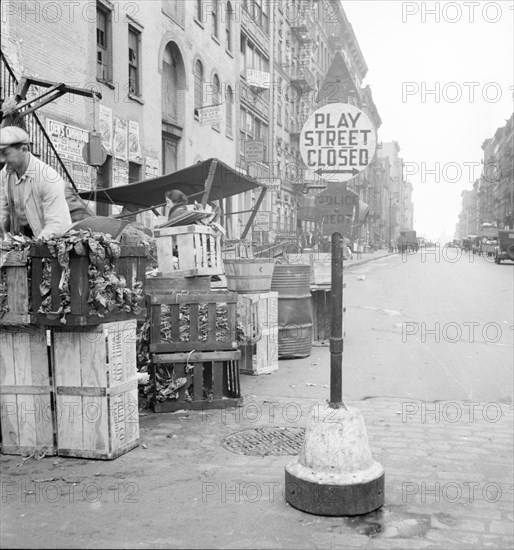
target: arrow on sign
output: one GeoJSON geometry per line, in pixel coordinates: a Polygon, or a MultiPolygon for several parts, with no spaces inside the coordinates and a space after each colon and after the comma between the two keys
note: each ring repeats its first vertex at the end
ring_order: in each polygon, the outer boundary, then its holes
{"type": "Polygon", "coordinates": [[[360,171],[355,168],[351,169],[353,170],[325,170],[319,169],[314,172],[319,175],[326,174],[331,174],[342,173],[351,174],[355,177],[360,171]]]}

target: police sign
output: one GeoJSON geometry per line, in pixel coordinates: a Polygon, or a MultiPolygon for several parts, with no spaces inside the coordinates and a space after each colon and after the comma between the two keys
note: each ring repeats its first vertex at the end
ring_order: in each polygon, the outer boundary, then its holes
{"type": "Polygon", "coordinates": [[[307,167],[329,182],[344,182],[354,177],[366,168],[371,161],[375,153],[377,140],[374,126],[365,113],[352,105],[344,103],[332,103],[320,108],[309,117],[302,129],[300,140],[300,152],[307,167]]]}

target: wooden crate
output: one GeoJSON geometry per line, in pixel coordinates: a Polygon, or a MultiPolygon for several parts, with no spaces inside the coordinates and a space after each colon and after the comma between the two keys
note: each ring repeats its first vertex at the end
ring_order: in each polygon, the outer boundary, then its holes
{"type": "Polygon", "coordinates": [[[8,310],[0,316],[0,325],[25,325],[30,323],[31,319],[29,313],[29,289],[27,273],[28,271],[28,249],[25,251],[11,251],[6,253],[2,251],[0,265],[2,281],[6,282],[6,303],[8,310]]]}
{"type": "Polygon", "coordinates": [[[154,412],[172,412],[183,409],[190,410],[200,410],[238,406],[243,400],[240,392],[239,369],[240,351],[218,351],[216,352],[205,352],[156,354],[152,354],[152,364],[151,375],[155,385],[158,365],[163,364],[169,365],[169,370],[173,369],[175,378],[185,377],[187,381],[178,391],[178,397],[174,399],[167,399],[163,401],[156,400],[152,403],[154,412]],[[193,391],[185,393],[192,383],[194,387],[193,391]]]}
{"type": "Polygon", "coordinates": [[[58,454],[64,456],[103,459],[113,459],[139,445],[139,424],[136,356],[136,320],[130,320],[77,329],[54,328],[52,346],[55,381],[58,454]]]}
{"type": "Polygon", "coordinates": [[[39,327],[24,327],[14,328],[1,327],[0,332],[0,392],[1,414],[2,452],[6,454],[29,454],[35,451],[43,452],[47,455],[56,455],[56,448],[54,442],[54,418],[52,404],[52,384],[48,354],[46,329],[39,327]]]}
{"type": "Polygon", "coordinates": [[[181,294],[165,293],[151,294],[151,307],[150,353],[168,353],[198,351],[228,351],[237,349],[236,332],[236,316],[237,294],[228,292],[207,292],[209,293],[181,294]],[[166,341],[161,341],[161,333],[163,317],[163,305],[168,309],[170,317],[170,335],[166,341]],[[226,305],[227,315],[227,326],[222,330],[216,328],[217,316],[217,305],[226,305]],[[187,326],[182,325],[186,330],[181,333],[181,317],[185,315],[188,319],[187,326]],[[206,311],[207,322],[202,325],[200,314],[201,309],[206,311]],[[202,328],[207,332],[203,337],[201,333],[202,328]],[[183,333],[187,333],[188,339],[183,333]]]}
{"type": "MultiPolygon", "coordinates": [[[[62,271],[57,258],[53,257],[46,245],[32,245],[28,251],[9,253],[2,264],[3,276],[7,283],[7,301],[8,311],[0,317],[0,325],[35,324],[49,326],[61,326],[60,315],[37,313],[42,301],[39,285],[42,279],[43,262],[48,260],[50,267],[52,311],[58,311],[61,303],[59,287],[62,271]]],[[[116,312],[108,313],[103,317],[89,314],[89,279],[88,275],[89,257],[70,253],[70,304],[71,312],[66,318],[66,326],[90,326],[110,322],[134,319],[143,319],[147,316],[144,307],[139,315],[125,312],[116,312]]],[[[121,246],[120,256],[115,263],[117,274],[125,277],[128,288],[133,288],[134,281],[144,283],[147,257],[146,248],[142,246],[121,246]]]]}
{"type": "Polygon", "coordinates": [[[225,406],[234,406],[241,401],[239,385],[239,368],[240,353],[237,349],[236,332],[236,316],[237,294],[228,292],[210,292],[191,294],[151,294],[151,308],[150,349],[153,364],[152,379],[156,383],[156,365],[165,363],[170,364],[176,378],[187,376],[187,383],[179,392],[178,400],[154,401],[155,412],[163,412],[177,410],[183,408],[219,408],[225,406]],[[217,306],[226,306],[226,327],[219,329],[216,322],[218,317],[217,306]],[[163,342],[161,332],[164,325],[163,307],[167,309],[169,314],[165,320],[170,323],[168,338],[163,342]],[[194,384],[194,401],[186,400],[185,389],[195,380],[202,380],[202,384],[194,384]],[[186,366],[189,361],[193,371],[186,373],[186,366]],[[212,395],[205,397],[203,391],[204,386],[212,395]],[[202,324],[201,311],[205,312],[206,318],[202,324]]]}
{"type": "Polygon", "coordinates": [[[223,274],[223,265],[221,251],[221,235],[208,226],[196,225],[155,229],[154,234],[156,242],[159,272],[165,277],[191,277],[217,275],[223,274]]]}
{"type": "MultiPolygon", "coordinates": [[[[106,313],[104,317],[89,314],[88,298],[89,294],[89,278],[88,274],[89,260],[88,256],[79,256],[70,252],[70,303],[71,313],[66,318],[66,326],[91,326],[106,323],[133,319],[137,318],[142,320],[147,316],[144,308],[137,317],[134,313],[118,312],[106,313]]],[[[31,314],[32,322],[43,325],[52,326],[62,326],[59,316],[37,313],[42,301],[39,287],[42,277],[44,261],[50,261],[52,311],[58,311],[61,302],[60,298],[59,283],[62,271],[57,259],[53,257],[46,245],[33,245],[30,250],[31,272],[31,314]]],[[[138,281],[144,284],[147,257],[146,248],[142,246],[120,246],[120,257],[115,261],[116,273],[125,277],[127,288],[133,288],[134,282],[138,281]]]]}
{"type": "Polygon", "coordinates": [[[238,294],[237,312],[238,322],[245,336],[253,345],[255,351],[251,361],[241,362],[240,372],[253,375],[268,374],[278,370],[278,292],[273,292],[258,294],[238,294]]]}

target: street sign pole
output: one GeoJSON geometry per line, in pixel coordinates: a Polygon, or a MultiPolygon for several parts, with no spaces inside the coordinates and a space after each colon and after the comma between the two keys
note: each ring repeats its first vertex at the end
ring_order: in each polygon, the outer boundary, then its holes
{"type": "Polygon", "coordinates": [[[360,214],[359,196],[342,184],[364,170],[372,160],[376,147],[376,132],[374,126],[363,111],[346,103],[341,91],[348,72],[341,54],[337,52],[321,89],[339,90],[338,103],[327,104],[311,114],[301,131],[300,146],[302,158],[307,166],[325,179],[328,187],[317,196],[316,203],[325,228],[332,234],[331,330],[330,345],[330,400],[325,408],[317,408],[316,415],[311,413],[299,457],[285,467],[286,501],[295,508],[313,514],[328,516],[349,516],[366,514],[384,505],[385,471],[381,464],[373,460],[362,415],[358,409],[344,406],[342,397],[343,313],[343,260],[342,237],[351,232],[360,214]]]}
{"type": "Polygon", "coordinates": [[[330,360],[330,399],[329,406],[332,408],[345,408],[342,398],[342,368],[343,346],[343,242],[340,233],[334,232],[332,236],[331,290],[331,315],[330,360]]]}

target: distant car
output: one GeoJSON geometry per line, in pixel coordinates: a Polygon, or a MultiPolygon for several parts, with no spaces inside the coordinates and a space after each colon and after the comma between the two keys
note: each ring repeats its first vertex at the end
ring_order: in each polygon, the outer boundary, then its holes
{"type": "Polygon", "coordinates": [[[498,237],[498,243],[495,249],[495,263],[500,264],[502,260],[509,260],[514,261],[514,230],[500,230],[498,237]]]}
{"type": "Polygon", "coordinates": [[[498,241],[495,239],[491,239],[484,242],[482,246],[482,252],[485,256],[489,257],[493,257],[496,253],[496,249],[498,245],[498,241]]]}

